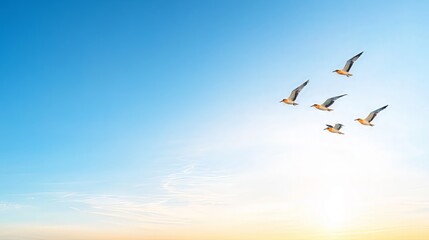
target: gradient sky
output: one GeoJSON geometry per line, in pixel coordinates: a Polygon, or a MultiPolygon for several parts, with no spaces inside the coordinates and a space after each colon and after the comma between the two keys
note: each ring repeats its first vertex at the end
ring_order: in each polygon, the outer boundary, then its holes
{"type": "Polygon", "coordinates": [[[429,86],[427,75],[429,4],[425,1],[206,1],[2,1],[0,11],[0,240],[43,239],[189,239],[235,239],[356,239],[418,240],[429,239],[429,193],[428,106],[425,102],[429,86]],[[297,99],[299,106],[287,106],[278,102],[308,78],[310,82],[297,99]],[[354,76],[349,78],[331,73],[360,51],[364,53],[351,70],[354,76]],[[335,103],[333,112],[315,111],[310,105],[343,93],[349,94],[335,103]],[[386,104],[390,106],[374,119],[375,127],[364,127],[353,121],[386,104]],[[344,136],[323,132],[324,124],[344,123],[344,136]]]}

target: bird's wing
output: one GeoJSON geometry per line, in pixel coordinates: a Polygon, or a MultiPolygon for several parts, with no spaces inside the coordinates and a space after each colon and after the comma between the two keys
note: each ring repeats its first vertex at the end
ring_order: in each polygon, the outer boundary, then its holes
{"type": "Polygon", "coordinates": [[[322,106],[327,107],[331,106],[331,105],[336,101],[331,98],[327,99],[322,105],[322,106]]]}
{"type": "Polygon", "coordinates": [[[332,105],[337,99],[347,95],[348,94],[345,94],[338,96],[327,99],[322,105],[323,106],[328,107],[332,105]]]}
{"type": "Polygon", "coordinates": [[[334,127],[331,125],[326,124],[327,127],[332,128],[334,127]]]}
{"type": "Polygon", "coordinates": [[[388,105],[387,105],[385,106],[384,106],[378,109],[373,111],[369,114],[365,120],[369,122],[370,122],[376,117],[378,113],[386,108],[387,108],[388,105]]]}
{"type": "Polygon", "coordinates": [[[343,125],[341,124],[335,124],[334,129],[339,130],[341,129],[343,125]]]}
{"type": "Polygon", "coordinates": [[[291,93],[289,97],[290,100],[294,101],[297,97],[300,91],[306,86],[309,81],[308,79],[307,81],[302,84],[298,87],[294,89],[291,93]]]}
{"type": "Polygon", "coordinates": [[[343,71],[349,72],[353,64],[363,53],[364,52],[362,52],[358,54],[347,61],[343,69],[343,71]]]}

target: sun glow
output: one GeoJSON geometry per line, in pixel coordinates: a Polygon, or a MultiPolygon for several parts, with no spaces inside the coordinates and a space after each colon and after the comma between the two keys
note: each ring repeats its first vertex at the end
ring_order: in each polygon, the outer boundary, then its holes
{"type": "Polygon", "coordinates": [[[323,201],[323,205],[321,210],[321,214],[323,217],[323,223],[326,228],[334,230],[342,227],[344,223],[346,215],[346,206],[344,200],[343,195],[341,191],[337,189],[333,189],[330,193],[328,193],[326,197],[323,201]]]}

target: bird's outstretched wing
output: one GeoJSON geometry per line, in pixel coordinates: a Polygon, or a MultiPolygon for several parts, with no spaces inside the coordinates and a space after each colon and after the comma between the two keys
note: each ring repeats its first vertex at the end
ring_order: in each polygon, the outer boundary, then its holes
{"type": "Polygon", "coordinates": [[[297,97],[300,91],[308,84],[309,80],[306,81],[298,87],[294,89],[291,93],[289,97],[290,100],[295,101],[295,100],[297,97]]]}
{"type": "Polygon", "coordinates": [[[338,123],[339,124],[335,124],[334,129],[339,130],[341,129],[343,125],[338,123]]]}
{"type": "Polygon", "coordinates": [[[353,64],[363,53],[364,52],[362,52],[358,54],[347,61],[343,69],[343,71],[349,72],[353,64]]]}
{"type": "Polygon", "coordinates": [[[378,109],[373,111],[369,114],[365,120],[369,122],[370,122],[376,117],[378,113],[386,108],[387,108],[388,105],[387,105],[385,106],[384,106],[378,109]]]}
{"type": "Polygon", "coordinates": [[[345,94],[338,96],[327,99],[322,105],[326,107],[328,107],[332,105],[337,99],[347,95],[348,94],[345,94]]]}
{"type": "Polygon", "coordinates": [[[333,126],[328,124],[324,124],[329,128],[333,128],[333,126]]]}

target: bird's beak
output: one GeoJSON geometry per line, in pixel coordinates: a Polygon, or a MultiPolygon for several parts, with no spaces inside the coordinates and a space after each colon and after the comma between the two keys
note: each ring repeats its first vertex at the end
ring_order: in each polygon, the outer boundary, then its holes
{"type": "Polygon", "coordinates": [[[336,72],[336,70],[335,70],[331,72],[336,72]]]}
{"type": "Polygon", "coordinates": [[[326,128],[322,130],[327,130],[329,128],[326,128]]]}
{"type": "Polygon", "coordinates": [[[359,119],[354,119],[354,121],[357,121],[359,119]]]}

